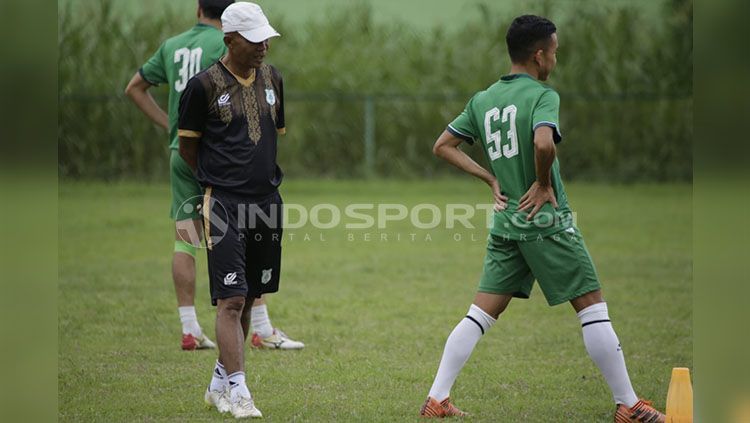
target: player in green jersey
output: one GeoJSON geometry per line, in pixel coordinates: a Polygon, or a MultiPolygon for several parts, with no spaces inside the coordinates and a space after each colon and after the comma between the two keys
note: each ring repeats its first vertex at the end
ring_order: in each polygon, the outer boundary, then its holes
{"type": "Polygon", "coordinates": [[[512,64],[509,74],[471,98],[465,109],[447,128],[435,143],[434,153],[460,169],[482,180],[492,189],[495,205],[494,222],[489,238],[483,273],[476,296],[467,314],[448,337],[436,377],[420,413],[424,417],[445,417],[466,414],[450,403],[450,389],[480,338],[495,322],[513,297],[528,298],[536,279],[550,306],[570,302],[581,321],[585,348],[608,382],[616,405],[615,422],[665,422],[664,415],[636,396],[629,378],[620,344],[611,324],[606,304],[603,299],[597,274],[582,237],[572,220],[556,157],[556,144],[562,140],[559,122],[559,95],[544,83],[556,65],[557,35],[555,25],[547,19],[525,14],[515,19],[508,30],[506,40],[512,64]],[[482,147],[491,169],[486,170],[458,148],[463,141],[472,145],[475,141],[482,147]]]}
{"type": "MultiPolygon", "coordinates": [[[[169,131],[170,149],[170,180],[172,197],[170,217],[175,220],[175,240],[172,267],[172,272],[182,329],[182,349],[189,350],[215,347],[214,343],[204,335],[198,321],[194,305],[196,272],[195,265],[196,248],[200,245],[202,237],[202,219],[199,213],[203,192],[192,171],[178,153],[179,141],[177,126],[180,95],[185,89],[190,78],[218,61],[227,52],[220,19],[223,12],[235,0],[199,0],[197,11],[198,23],[187,31],[166,40],[146,63],[134,74],[125,91],[138,108],[155,123],[169,131]],[[168,114],[161,108],[150,94],[149,89],[160,84],[169,84],[168,114]]],[[[250,313],[253,331],[252,346],[258,348],[287,349],[299,349],[304,347],[303,343],[288,338],[283,331],[275,329],[271,324],[264,298],[257,298],[250,313]]]]}

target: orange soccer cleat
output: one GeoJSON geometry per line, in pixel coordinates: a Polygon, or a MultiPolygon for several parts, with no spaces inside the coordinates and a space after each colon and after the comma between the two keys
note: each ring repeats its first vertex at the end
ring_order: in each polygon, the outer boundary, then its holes
{"type": "Polygon", "coordinates": [[[450,402],[450,398],[447,398],[440,402],[431,397],[428,397],[420,410],[420,416],[423,417],[433,418],[454,417],[462,417],[468,414],[457,408],[450,402]]]}
{"type": "Polygon", "coordinates": [[[633,407],[629,408],[622,404],[618,404],[614,418],[614,423],[629,423],[633,422],[650,423],[665,423],[666,419],[665,415],[652,407],[651,402],[643,400],[639,400],[633,407]]]}

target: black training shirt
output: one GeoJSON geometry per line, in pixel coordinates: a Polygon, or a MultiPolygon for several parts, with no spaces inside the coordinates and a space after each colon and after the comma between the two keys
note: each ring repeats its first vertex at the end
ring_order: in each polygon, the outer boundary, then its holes
{"type": "Polygon", "coordinates": [[[180,100],[178,130],[179,137],[199,137],[197,178],[202,187],[215,187],[219,190],[257,199],[273,194],[281,183],[283,174],[276,162],[277,150],[277,133],[285,133],[282,78],[279,71],[270,65],[264,64],[247,79],[234,75],[219,61],[189,80],[180,100]]]}

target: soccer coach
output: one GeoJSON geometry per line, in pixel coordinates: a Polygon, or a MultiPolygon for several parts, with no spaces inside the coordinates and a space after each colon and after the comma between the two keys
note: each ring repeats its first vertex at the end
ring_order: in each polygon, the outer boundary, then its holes
{"type": "Polygon", "coordinates": [[[239,2],[228,6],[221,17],[227,53],[220,61],[190,79],[180,101],[179,110],[179,153],[194,171],[204,191],[203,213],[212,303],[217,306],[216,334],[219,350],[219,364],[225,368],[229,383],[223,391],[209,389],[205,397],[221,411],[231,411],[236,418],[261,416],[245,383],[244,362],[244,341],[248,334],[247,324],[253,299],[278,290],[281,255],[281,226],[282,200],[277,190],[284,176],[277,163],[277,135],[285,133],[282,78],[278,70],[263,62],[269,47],[269,39],[280,35],[271,27],[258,4],[239,2]],[[269,219],[245,219],[248,210],[261,210],[269,219]]]}

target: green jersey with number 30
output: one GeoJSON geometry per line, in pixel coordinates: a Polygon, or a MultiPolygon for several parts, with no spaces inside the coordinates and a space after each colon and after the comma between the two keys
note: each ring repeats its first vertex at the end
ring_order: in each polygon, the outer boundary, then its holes
{"type": "Polygon", "coordinates": [[[495,213],[492,234],[514,240],[527,241],[537,240],[572,227],[571,215],[559,170],[559,164],[556,158],[551,170],[551,178],[558,205],[557,209],[547,202],[531,222],[526,222],[527,212],[517,212],[519,201],[536,179],[534,141],[534,130],[541,126],[550,126],[553,130],[555,144],[562,140],[559,128],[559,95],[552,89],[526,74],[513,74],[504,76],[484,91],[479,92],[472,97],[463,111],[446,129],[451,133],[472,145],[476,139],[483,148],[493,173],[499,182],[503,193],[509,197],[508,208],[504,211],[495,213]]]}
{"type": "Polygon", "coordinates": [[[189,30],[165,41],[156,52],[141,68],[139,72],[146,81],[153,85],[169,83],[169,97],[168,106],[170,149],[178,149],[179,143],[177,133],[178,112],[180,96],[187,85],[188,80],[217,61],[225,54],[226,48],[223,41],[224,35],[221,30],[210,25],[199,23],[189,30]]]}

